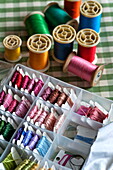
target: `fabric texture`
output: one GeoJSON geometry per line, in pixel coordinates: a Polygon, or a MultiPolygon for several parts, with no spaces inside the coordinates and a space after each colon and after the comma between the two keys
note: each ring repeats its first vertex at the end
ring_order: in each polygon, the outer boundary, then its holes
{"type": "MultiPolygon", "coordinates": [[[[102,4],[103,10],[102,17],[101,19],[100,42],[97,47],[97,52],[98,60],[97,64],[104,64],[111,63],[107,65],[106,65],[101,79],[98,84],[94,87],[89,88],[89,83],[76,76],[69,73],[65,73],[65,75],[62,71],[62,65],[54,61],[50,55],[51,64],[50,62],[51,65],[49,69],[46,73],[47,74],[57,78],[74,85],[84,88],[89,91],[110,99],[113,99],[113,0],[97,0],[102,4]]],[[[22,41],[23,41],[21,50],[22,52],[22,59],[18,62],[25,65],[29,55],[28,50],[26,44],[27,38],[28,40],[26,29],[23,21],[25,16],[30,12],[35,11],[43,11],[44,7],[50,2],[52,2],[53,1],[41,0],[0,0],[0,59],[4,60],[4,48],[2,42],[5,37],[10,34],[15,34],[21,37],[22,41]]],[[[64,6],[64,2],[63,0],[55,1],[56,3],[57,1],[62,8],[64,6]]],[[[74,48],[76,51],[77,47],[77,43],[75,40],[74,48]]]]}

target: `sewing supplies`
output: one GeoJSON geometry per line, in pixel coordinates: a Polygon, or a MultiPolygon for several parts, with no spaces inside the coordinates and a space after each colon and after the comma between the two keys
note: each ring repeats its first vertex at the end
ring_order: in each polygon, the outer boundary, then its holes
{"type": "Polygon", "coordinates": [[[63,67],[63,72],[67,72],[67,71],[74,74],[75,75],[76,75],[81,78],[89,82],[91,86],[95,86],[99,81],[102,75],[104,67],[104,65],[100,65],[100,66],[95,65],[84,59],[78,56],[75,55],[77,54],[73,52],[71,53],[70,53],[63,67]]]}
{"type": "MultiPolygon", "coordinates": [[[[5,112],[1,110],[0,119],[0,135],[1,139],[0,144],[2,143],[3,148],[7,149],[2,153],[4,158],[10,151],[10,146],[15,146],[16,144],[19,150],[21,148],[26,150],[27,154],[31,155],[32,153],[36,158],[41,156],[41,169],[47,159],[48,165],[48,169],[52,169],[54,164],[56,169],[60,169],[65,160],[64,158],[61,160],[56,160],[59,161],[59,165],[50,161],[52,161],[53,153],[57,152],[56,151],[58,145],[59,149],[63,149],[63,146],[68,149],[69,152],[65,152],[65,158],[69,158],[67,154],[72,156],[69,161],[70,168],[74,170],[75,166],[77,170],[82,168],[82,164],[87,156],[88,156],[90,147],[86,142],[92,143],[93,136],[92,131],[90,135],[89,131],[82,130],[78,127],[77,135],[75,135],[75,141],[67,138],[67,136],[64,137],[61,135],[63,131],[65,131],[66,126],[71,120],[78,126],[92,127],[92,128],[97,130],[104,125],[106,120],[109,120],[107,123],[110,121],[110,115],[113,107],[111,106],[112,102],[103,98],[93,94],[84,90],[65,83],[61,81],[43,74],[44,73],[39,73],[34,70],[28,68],[24,66],[18,64],[14,69],[12,73],[8,78],[8,80],[1,90],[5,92],[2,103],[3,106],[5,96],[10,88],[13,93],[12,98],[13,98],[12,102],[16,100],[20,103],[24,99],[26,107],[29,106],[26,117],[24,119],[17,117],[15,122],[3,115],[3,114],[10,115],[10,113],[5,112]],[[22,90],[21,86],[15,90],[12,88],[15,88],[15,83],[12,83],[11,89],[9,86],[7,86],[12,78],[12,76],[15,72],[18,73],[24,72],[22,74],[22,83],[24,76],[28,76],[29,78],[34,80],[34,84],[41,80],[43,79],[44,84],[37,96],[38,97],[32,96],[32,90],[34,93],[34,85],[29,95],[27,90],[28,82],[26,88],[22,90]],[[3,130],[5,126],[10,123],[13,126],[15,133],[13,133],[13,137],[11,136],[8,143],[3,136],[3,130]],[[82,113],[82,115],[73,112],[77,112],[80,105],[93,108],[91,110],[89,109],[87,116],[82,113]],[[58,89],[59,95],[52,105],[49,101],[49,96],[55,89],[58,89]],[[95,102],[91,101],[85,105],[82,100],[88,101],[89,98],[96,100],[95,102]],[[45,93],[47,87],[50,87],[49,95],[45,93]],[[44,117],[41,117],[46,110],[48,114],[44,113],[45,119],[43,120],[44,117]],[[20,93],[24,95],[26,93],[25,97],[20,97],[20,93]],[[46,101],[43,101],[42,97],[40,97],[44,95],[46,101]],[[67,97],[67,99],[63,96],[62,96],[64,92],[67,97]],[[40,116],[39,124],[36,122],[40,116]],[[30,101],[30,107],[28,102],[26,100],[26,99],[30,101]],[[102,120],[105,114],[106,119],[102,120]],[[31,101],[34,101],[32,105],[31,107],[31,101]],[[109,119],[107,119],[108,115],[109,111],[109,119]],[[38,129],[35,124],[35,123],[37,123],[38,129]],[[19,93],[16,94],[15,95],[15,91],[19,93]],[[48,110],[44,109],[48,107],[48,110]],[[74,155],[69,153],[75,153],[74,155]],[[29,121],[29,123],[25,121],[29,121]],[[54,121],[55,123],[53,127],[54,121]],[[33,123],[33,125],[30,124],[33,123]]],[[[29,168],[33,170],[37,168],[34,167],[38,166],[36,162],[31,160],[31,158],[22,156],[22,160],[26,161],[16,170],[20,170],[22,166],[22,168],[26,170],[29,168]]],[[[15,115],[11,114],[13,118],[17,116],[15,115]]],[[[9,106],[11,110],[11,103],[9,106]]],[[[14,82],[16,82],[17,76],[14,82]]],[[[24,155],[23,151],[21,155],[24,155]]],[[[15,112],[16,107],[13,112],[15,112]]],[[[9,109],[7,107],[6,111],[9,109]]],[[[19,165],[14,168],[17,168],[20,164],[19,165]]]]}
{"type": "Polygon", "coordinates": [[[80,10],[81,0],[64,0],[64,10],[74,19],[80,16],[80,10]]]}
{"type": "Polygon", "coordinates": [[[25,17],[24,22],[29,36],[31,36],[35,34],[45,34],[50,38],[51,42],[53,38],[52,37],[49,30],[48,25],[45,20],[45,17],[43,13],[39,11],[35,11],[30,13],[25,17]]]}
{"type": "Polygon", "coordinates": [[[78,48],[77,55],[83,58],[88,61],[93,63],[94,65],[97,61],[96,48],[96,47],[98,44],[100,40],[100,38],[99,34],[95,31],[91,29],[86,29],[88,28],[84,29],[83,29],[78,32],[76,36],[76,39],[78,43],[78,48]]]}
{"type": "MultiPolygon", "coordinates": [[[[1,101],[2,105],[0,105],[0,109],[4,111],[6,111],[10,113],[13,113],[13,115],[16,115],[22,118],[23,118],[29,109],[31,105],[30,101],[24,96],[21,98],[16,94],[13,94],[12,90],[10,89],[6,90],[9,92],[5,94],[3,101],[1,101]]],[[[4,90],[6,87],[4,86],[2,91],[4,91],[4,90]]]]}
{"type": "Polygon", "coordinates": [[[3,89],[0,93],[0,105],[3,104],[3,101],[7,91],[5,86],[3,86],[3,89]]]}
{"type": "Polygon", "coordinates": [[[65,151],[64,150],[60,150],[56,156],[54,160],[54,162],[66,167],[70,168],[71,169],[77,169],[77,170],[81,169],[82,166],[85,160],[84,159],[81,155],[77,154],[74,155],[65,151]]]}
{"type": "Polygon", "coordinates": [[[108,119],[108,113],[103,107],[102,109],[102,105],[101,107],[98,102],[98,105],[96,101],[94,104],[94,102],[90,101],[91,104],[88,106],[86,105],[81,104],[81,105],[78,109],[76,113],[78,113],[80,115],[88,117],[91,119],[101,123],[103,123],[103,122],[107,117],[108,119]],[[93,104],[92,106],[92,102],[93,104]]]}
{"type": "Polygon", "coordinates": [[[88,128],[78,125],[77,128],[77,134],[75,136],[74,141],[79,141],[81,143],[85,143],[89,145],[89,146],[92,145],[96,137],[97,133],[98,132],[92,129],[88,128]]]}
{"type": "Polygon", "coordinates": [[[41,70],[39,71],[44,72],[48,70],[50,65],[49,60],[49,56],[48,52],[51,47],[51,42],[49,38],[44,34],[36,34],[34,35],[33,35],[29,38],[27,42],[27,46],[29,50],[29,58],[27,62],[28,66],[29,66],[36,70],[41,70]]]}
{"type": "Polygon", "coordinates": [[[17,151],[15,147],[11,147],[11,151],[10,152],[2,162],[1,164],[0,162],[0,168],[2,168],[2,170],[12,170],[10,169],[15,170],[30,170],[28,169],[36,170],[38,167],[40,163],[40,162],[39,160],[37,164],[36,161],[37,160],[31,160],[32,156],[28,158],[30,159],[24,159],[22,162],[22,159],[18,152],[17,151]]]}
{"type": "Polygon", "coordinates": [[[36,146],[36,149],[35,147],[34,152],[38,152],[40,155],[44,157],[46,154],[51,145],[52,141],[46,133],[47,132],[44,132],[42,137],[40,139],[36,146]]]}
{"type": "Polygon", "coordinates": [[[49,81],[48,86],[44,91],[41,96],[42,99],[46,101],[47,101],[47,100],[52,92],[55,88],[53,84],[50,82],[49,81]]]}
{"type": "Polygon", "coordinates": [[[21,52],[20,47],[22,43],[22,40],[16,35],[8,35],[8,36],[4,38],[3,43],[3,44],[5,48],[4,58],[8,61],[11,62],[16,62],[20,60],[21,58],[21,52]]]}
{"type": "Polygon", "coordinates": [[[102,14],[102,7],[100,3],[96,1],[91,0],[91,1],[89,0],[84,2],[83,2],[81,6],[80,7],[80,19],[79,30],[86,28],[89,28],[95,30],[98,34],[100,31],[101,16],[102,14]]]}
{"type": "Polygon", "coordinates": [[[73,50],[73,44],[76,37],[76,32],[75,30],[72,26],[65,24],[63,25],[59,25],[56,27],[55,28],[53,31],[54,45],[54,51],[52,57],[53,55],[54,60],[60,63],[64,63],[67,57],[73,50]]]}
{"type": "Polygon", "coordinates": [[[31,77],[28,72],[24,72],[22,69],[22,68],[17,67],[17,69],[12,76],[10,81],[9,82],[9,86],[12,86],[16,88],[16,89],[20,89],[20,90],[25,92],[26,93],[30,93],[34,96],[36,96],[40,91],[44,84],[43,80],[41,76],[40,75],[38,79],[35,74],[31,74],[33,75],[31,77]]]}
{"type": "Polygon", "coordinates": [[[76,20],[72,19],[72,17],[65,11],[60,7],[58,3],[54,2],[51,3],[49,3],[44,9],[44,11],[45,19],[49,26],[51,31],[56,27],[59,25],[64,24],[68,24],[74,27],[76,31],[78,28],[78,22],[76,20]]]}

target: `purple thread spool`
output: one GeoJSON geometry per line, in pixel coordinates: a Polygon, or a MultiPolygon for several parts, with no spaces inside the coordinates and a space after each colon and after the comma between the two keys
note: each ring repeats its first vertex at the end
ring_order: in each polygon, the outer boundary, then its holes
{"type": "Polygon", "coordinates": [[[33,150],[35,147],[40,138],[36,133],[29,143],[29,145],[28,146],[30,150],[33,150]]]}
{"type": "Polygon", "coordinates": [[[24,127],[20,127],[15,135],[14,140],[15,138],[15,141],[19,140],[20,137],[24,129],[24,127]]]}
{"type": "Polygon", "coordinates": [[[18,105],[15,112],[16,115],[22,118],[24,118],[25,115],[30,107],[31,104],[30,103],[28,100],[22,100],[18,105]]]}
{"type": "Polygon", "coordinates": [[[32,91],[35,84],[35,80],[34,79],[30,79],[28,83],[28,85],[26,89],[27,89],[29,93],[32,91]]]}

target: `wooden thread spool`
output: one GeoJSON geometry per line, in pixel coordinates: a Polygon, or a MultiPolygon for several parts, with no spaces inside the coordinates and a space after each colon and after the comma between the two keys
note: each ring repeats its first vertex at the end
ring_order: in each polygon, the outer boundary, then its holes
{"type": "Polygon", "coordinates": [[[96,46],[99,42],[100,41],[100,37],[98,33],[95,31],[91,29],[84,29],[80,30],[77,34],[76,39],[78,43],[78,50],[77,55],[83,58],[88,61],[93,63],[94,64],[98,63],[97,62],[96,47],[96,46]]]}
{"type": "Polygon", "coordinates": [[[78,56],[77,57],[75,52],[71,52],[73,53],[70,53],[66,60],[64,65],[63,68],[63,72],[70,72],[75,75],[76,75],[81,78],[89,82],[91,86],[95,86],[99,81],[102,76],[103,71],[104,67],[104,65],[102,65],[98,66],[91,63],[78,56]]]}
{"type": "Polygon", "coordinates": [[[76,37],[76,33],[75,29],[72,26],[65,24],[61,25],[60,25],[56,27],[53,31],[54,45],[54,52],[53,52],[54,54],[52,55],[54,60],[60,63],[64,63],[68,55],[72,52],[73,48],[73,43],[76,37]]]}
{"type": "Polygon", "coordinates": [[[89,28],[95,30],[98,34],[100,30],[101,17],[102,11],[102,7],[100,3],[96,1],[92,1],[88,0],[90,1],[85,1],[80,7],[80,19],[79,30],[86,28],[89,28]]]}
{"type": "Polygon", "coordinates": [[[45,7],[43,13],[44,11],[45,18],[51,30],[52,30],[57,26],[63,24],[68,24],[72,26],[77,32],[78,28],[78,24],[77,20],[73,19],[66,11],[63,11],[65,10],[61,8],[57,2],[52,2],[50,3],[45,7]]]}
{"type": "Polygon", "coordinates": [[[6,37],[5,37],[3,41],[3,44],[5,48],[4,58],[8,61],[11,62],[16,62],[20,60],[21,58],[21,52],[20,47],[22,43],[22,41],[18,36],[14,35],[10,35],[6,37]]]}
{"type": "Polygon", "coordinates": [[[40,34],[36,34],[32,36],[28,39],[27,44],[27,46],[29,50],[29,58],[27,62],[27,65],[36,70],[41,70],[39,71],[44,72],[49,69],[50,64],[49,59],[49,54],[48,52],[51,47],[51,40],[46,36],[48,35],[40,34]]]}

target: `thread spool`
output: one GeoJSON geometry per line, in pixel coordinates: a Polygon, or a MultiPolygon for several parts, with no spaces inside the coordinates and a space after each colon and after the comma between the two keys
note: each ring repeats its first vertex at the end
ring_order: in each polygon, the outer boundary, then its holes
{"type": "Polygon", "coordinates": [[[50,27],[51,31],[52,30],[57,26],[63,24],[68,24],[74,27],[76,31],[77,29],[78,31],[78,22],[76,20],[72,19],[72,17],[65,11],[60,7],[58,3],[54,2],[50,3],[44,8],[44,10],[45,18],[47,22],[50,27]]]}
{"type": "Polygon", "coordinates": [[[48,25],[46,22],[44,17],[45,17],[43,13],[39,11],[35,11],[30,13],[25,17],[24,22],[26,26],[27,31],[29,36],[31,36],[35,34],[45,34],[50,38],[51,42],[53,38],[52,37],[49,30],[48,25]]]}
{"type": "Polygon", "coordinates": [[[100,3],[96,1],[85,1],[80,7],[80,19],[79,30],[86,28],[89,28],[95,30],[98,34],[100,30],[101,17],[102,11],[102,7],[100,3]]]}
{"type": "Polygon", "coordinates": [[[14,35],[10,35],[6,37],[5,37],[3,41],[3,44],[5,48],[4,58],[9,62],[16,62],[20,60],[22,56],[21,57],[21,52],[20,47],[22,43],[22,41],[18,36],[14,35]]]}
{"type": "Polygon", "coordinates": [[[78,50],[77,54],[78,53],[77,55],[88,61],[94,63],[92,64],[96,64],[97,60],[96,49],[96,47],[100,40],[100,38],[99,34],[95,31],[91,29],[83,29],[79,31],[76,36],[76,39],[78,43],[78,50]]]}
{"type": "Polygon", "coordinates": [[[73,19],[79,17],[80,15],[80,10],[81,0],[64,0],[64,8],[65,10],[73,19]]]}
{"type": "Polygon", "coordinates": [[[104,65],[98,66],[95,65],[87,61],[80,57],[76,56],[76,55],[73,51],[68,57],[63,67],[63,72],[68,72],[66,71],[73,73],[75,75],[76,75],[81,78],[89,82],[91,86],[95,86],[99,81],[102,75],[104,67],[104,65]]]}
{"type": "Polygon", "coordinates": [[[68,55],[72,52],[73,48],[73,43],[75,39],[76,35],[76,32],[72,26],[65,24],[61,25],[60,25],[56,27],[53,31],[54,45],[54,50],[53,54],[54,52],[53,56],[54,60],[60,63],[64,63],[68,55]]]}
{"type": "Polygon", "coordinates": [[[27,65],[31,67],[36,70],[38,70],[42,72],[44,72],[48,70],[50,66],[49,57],[49,56],[48,52],[51,47],[51,42],[50,40],[46,35],[42,34],[36,34],[32,36],[28,39],[27,44],[27,46],[29,50],[29,58],[27,62],[27,65]]]}

